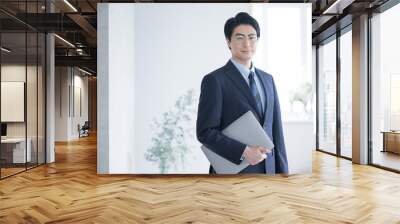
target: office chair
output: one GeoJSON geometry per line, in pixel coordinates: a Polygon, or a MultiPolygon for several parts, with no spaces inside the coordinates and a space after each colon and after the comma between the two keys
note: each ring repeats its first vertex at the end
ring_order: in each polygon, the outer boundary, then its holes
{"type": "Polygon", "coordinates": [[[80,125],[78,125],[79,133],[79,138],[82,137],[87,137],[89,135],[88,132],[90,128],[89,121],[85,121],[84,126],[83,124],[80,128],[80,125]]]}

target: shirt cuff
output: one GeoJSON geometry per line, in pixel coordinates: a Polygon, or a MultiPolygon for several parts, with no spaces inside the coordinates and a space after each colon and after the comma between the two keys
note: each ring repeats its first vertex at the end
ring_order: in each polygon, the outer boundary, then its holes
{"type": "MultiPolygon", "coordinates": [[[[240,159],[242,162],[245,158],[244,155],[244,150],[243,153],[240,159]]],[[[247,146],[246,146],[245,150],[249,147],[247,146]]]]}

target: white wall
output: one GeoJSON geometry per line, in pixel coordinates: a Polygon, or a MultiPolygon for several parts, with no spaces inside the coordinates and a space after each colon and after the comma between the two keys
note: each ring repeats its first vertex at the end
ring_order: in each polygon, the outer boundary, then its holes
{"type": "Polygon", "coordinates": [[[55,141],[67,141],[79,138],[78,127],[77,129],[78,124],[83,125],[84,122],[88,120],[88,78],[81,72],[75,68],[69,67],[56,67],[55,71],[56,75],[55,80],[55,141]],[[76,105],[79,104],[77,96],[79,88],[81,92],[82,117],[76,105]]]}
{"type": "MultiPolygon", "coordinates": [[[[135,173],[158,173],[158,166],[145,158],[145,153],[152,144],[151,138],[158,132],[152,127],[154,119],[162,120],[162,114],[167,111],[173,110],[175,102],[179,96],[186,93],[190,89],[194,89],[196,98],[198,98],[201,80],[208,73],[224,65],[230,59],[230,53],[227,47],[223,31],[225,21],[240,11],[250,11],[250,6],[246,4],[199,4],[195,5],[177,4],[161,4],[151,7],[146,4],[136,4],[135,9],[135,19],[134,28],[136,32],[134,41],[136,54],[135,67],[135,105],[138,105],[134,114],[136,123],[135,132],[134,152],[135,156],[135,173]],[[204,18],[213,23],[204,23],[204,18]],[[160,34],[165,34],[165,38],[160,38],[160,34]],[[149,66],[149,62],[158,66],[149,66]],[[147,17],[151,14],[156,16],[147,17]]],[[[182,168],[172,168],[168,173],[209,173],[209,162],[200,149],[201,144],[197,140],[195,136],[195,127],[196,113],[193,118],[190,130],[194,136],[188,143],[190,147],[190,162],[184,163],[182,168]]],[[[194,106],[197,112],[197,105],[194,106]]]]}
{"type": "Polygon", "coordinates": [[[315,146],[314,121],[289,121],[283,123],[285,143],[287,153],[287,157],[289,166],[289,174],[312,173],[312,157],[311,153],[315,146]]]}
{"type": "MultiPolygon", "coordinates": [[[[134,42],[135,40],[134,29],[129,29],[129,25],[134,24],[134,4],[98,4],[98,83],[98,132],[97,130],[98,138],[97,146],[98,152],[98,173],[134,173],[134,132],[135,128],[134,115],[134,101],[135,93],[134,88],[135,84],[134,75],[134,42]]],[[[152,18],[149,14],[148,19],[152,18]]]]}
{"type": "Polygon", "coordinates": [[[68,108],[69,104],[68,102],[69,98],[68,93],[69,78],[68,73],[68,67],[56,67],[55,70],[55,141],[68,141],[68,122],[67,124],[69,113],[68,108]]]}
{"type": "Polygon", "coordinates": [[[102,174],[106,173],[110,173],[109,164],[109,114],[108,110],[109,104],[109,82],[108,84],[109,76],[109,39],[109,5],[103,4],[98,4],[97,23],[97,47],[97,74],[98,72],[97,81],[97,123],[98,127],[97,134],[97,172],[102,174]]]}
{"type": "Polygon", "coordinates": [[[81,127],[85,122],[86,121],[88,121],[88,77],[86,76],[81,76],[84,74],[80,72],[81,71],[75,69],[74,72],[74,93],[72,94],[76,94],[70,98],[75,100],[71,104],[75,105],[74,106],[71,110],[75,113],[72,113],[71,125],[71,130],[70,134],[73,138],[77,138],[79,137],[79,133],[77,127],[79,123],[81,127]],[[80,109],[78,108],[81,107],[80,109]]]}

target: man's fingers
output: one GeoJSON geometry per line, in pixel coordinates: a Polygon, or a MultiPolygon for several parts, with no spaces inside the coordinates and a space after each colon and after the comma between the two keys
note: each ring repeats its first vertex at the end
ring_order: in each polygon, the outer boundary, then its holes
{"type": "Polygon", "coordinates": [[[258,163],[254,160],[252,160],[248,162],[250,163],[248,164],[252,165],[256,165],[258,163]]]}
{"type": "Polygon", "coordinates": [[[249,163],[251,165],[255,165],[267,158],[266,152],[267,153],[271,152],[272,151],[264,147],[250,147],[250,150],[245,149],[245,157],[249,163]]]}
{"type": "Polygon", "coordinates": [[[260,152],[265,154],[266,153],[270,153],[271,151],[271,150],[264,147],[259,147],[260,152]]]}
{"type": "Polygon", "coordinates": [[[250,165],[255,165],[259,163],[268,157],[267,156],[266,154],[260,154],[261,158],[260,156],[259,159],[256,161],[252,161],[254,162],[250,165]]]}

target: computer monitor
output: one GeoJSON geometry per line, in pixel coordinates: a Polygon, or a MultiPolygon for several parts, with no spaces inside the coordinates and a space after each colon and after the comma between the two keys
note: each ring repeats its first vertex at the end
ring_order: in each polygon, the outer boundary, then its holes
{"type": "Polygon", "coordinates": [[[5,123],[1,123],[1,136],[7,136],[7,124],[5,123]]]}

